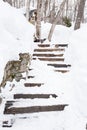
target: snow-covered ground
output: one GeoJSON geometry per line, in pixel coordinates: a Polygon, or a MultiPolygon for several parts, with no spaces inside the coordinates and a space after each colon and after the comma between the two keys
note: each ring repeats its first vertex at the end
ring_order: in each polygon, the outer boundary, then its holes
{"type": "Polygon", "coordinates": [[[29,24],[22,14],[8,4],[6,3],[2,3],[4,2],[0,1],[0,36],[1,34],[0,39],[0,58],[1,56],[0,61],[1,63],[0,68],[1,72],[0,73],[0,83],[2,78],[3,72],[3,70],[8,60],[17,59],[19,58],[18,54],[22,52],[28,52],[32,53],[33,48],[32,43],[33,45],[33,41],[32,37],[34,33],[34,29],[33,25],[29,24]]]}
{"type": "MultiPolygon", "coordinates": [[[[24,80],[21,80],[20,84],[14,81],[16,85],[16,87],[10,92],[9,93],[10,87],[8,82],[6,86],[3,90],[2,88],[2,92],[0,95],[10,99],[13,93],[16,93],[20,91],[21,94],[22,92],[29,93],[37,93],[37,92],[41,93],[45,92],[46,93],[54,93],[58,94],[58,96],[57,100],[56,100],[52,98],[45,101],[45,100],[40,101],[35,99],[34,101],[30,100],[30,105],[42,104],[61,103],[67,103],[70,105],[62,112],[56,112],[46,113],[30,114],[28,118],[28,119],[23,120],[19,119],[18,118],[12,128],[9,129],[14,130],[20,129],[30,130],[45,130],[43,129],[50,130],[86,130],[87,116],[87,100],[86,96],[87,88],[87,82],[86,78],[87,74],[87,62],[86,58],[87,54],[87,35],[86,37],[87,31],[87,24],[83,24],[79,30],[75,31],[74,32],[73,27],[69,28],[60,25],[55,27],[55,31],[53,35],[51,44],[65,43],[69,44],[69,46],[65,53],[65,61],[66,63],[70,63],[72,66],[69,73],[63,74],[58,73],[56,74],[53,72],[51,67],[48,68],[44,62],[36,61],[32,61],[32,67],[36,68],[35,69],[35,70],[29,73],[32,74],[36,74],[34,81],[37,82],[44,82],[45,84],[40,88],[26,89],[26,92],[23,86],[24,80]]],[[[33,43],[33,35],[35,32],[34,26],[27,22],[27,21],[20,11],[12,7],[8,4],[3,2],[0,0],[0,83],[2,79],[4,67],[8,60],[18,59],[18,54],[22,52],[28,52],[32,54],[34,48],[35,43],[33,43]]],[[[42,37],[47,37],[51,26],[50,24],[46,24],[42,23],[42,37]]],[[[5,98],[0,106],[0,130],[1,130],[5,129],[1,127],[1,122],[3,117],[3,113],[2,113],[5,98]]],[[[23,104],[27,105],[27,101],[25,99],[23,104]]],[[[30,79],[29,82],[32,82],[32,79],[30,79]]],[[[23,103],[23,101],[20,105],[20,107],[23,103]]],[[[17,105],[18,104],[14,104],[14,106],[17,105]]],[[[46,43],[48,42],[47,40],[46,43]]]]}

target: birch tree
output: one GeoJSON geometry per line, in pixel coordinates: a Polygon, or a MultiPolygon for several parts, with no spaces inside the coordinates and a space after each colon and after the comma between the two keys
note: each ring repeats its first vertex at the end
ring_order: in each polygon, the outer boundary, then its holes
{"type": "Polygon", "coordinates": [[[30,4],[31,0],[27,0],[26,3],[26,16],[27,20],[29,20],[29,16],[30,8],[30,4]]]}
{"type": "Polygon", "coordinates": [[[59,9],[55,19],[52,25],[48,36],[48,40],[51,41],[52,36],[56,25],[59,20],[60,22],[60,16],[61,16],[64,9],[65,4],[66,2],[66,0],[63,0],[63,1],[60,6],[60,9],[59,9]]]}
{"type": "Polygon", "coordinates": [[[15,6],[15,0],[12,0],[12,6],[16,7],[15,6]]]}
{"type": "Polygon", "coordinates": [[[66,0],[66,17],[68,17],[68,8],[69,0],[66,0]]]}
{"type": "Polygon", "coordinates": [[[79,29],[81,24],[84,12],[84,8],[85,6],[86,0],[80,0],[80,3],[79,4],[77,16],[75,24],[74,29],[75,30],[79,29]]]}
{"type": "Polygon", "coordinates": [[[50,19],[49,19],[52,24],[55,18],[56,13],[55,10],[55,0],[52,2],[52,8],[50,12],[50,19]]]}
{"type": "Polygon", "coordinates": [[[34,0],[32,0],[32,5],[34,8],[34,0]]]}
{"type": "Polygon", "coordinates": [[[40,40],[41,38],[41,10],[42,4],[42,0],[37,0],[37,10],[36,23],[36,38],[40,40]]]}

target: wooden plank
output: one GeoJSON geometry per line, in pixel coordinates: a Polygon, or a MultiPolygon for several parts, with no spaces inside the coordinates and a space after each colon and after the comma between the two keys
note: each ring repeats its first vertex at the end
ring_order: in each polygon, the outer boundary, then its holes
{"type": "Polygon", "coordinates": [[[70,71],[68,70],[53,70],[56,72],[66,73],[70,71]]]}
{"type": "Polygon", "coordinates": [[[37,87],[35,86],[39,87],[44,84],[42,83],[24,83],[24,86],[27,87],[37,87]]]}
{"type": "Polygon", "coordinates": [[[57,48],[53,49],[34,49],[34,52],[47,52],[60,51],[65,51],[65,49],[59,49],[61,48],[55,49],[57,48]]]}
{"type": "Polygon", "coordinates": [[[39,47],[50,47],[50,44],[38,44],[39,47]]]}
{"type": "Polygon", "coordinates": [[[28,78],[34,78],[36,76],[28,76],[28,78]]]}
{"type": "Polygon", "coordinates": [[[47,64],[48,66],[52,66],[56,68],[63,68],[61,67],[65,68],[70,67],[72,66],[68,64],[47,64]]]}
{"type": "Polygon", "coordinates": [[[55,44],[55,47],[68,47],[68,44],[55,44]]]}
{"type": "Polygon", "coordinates": [[[45,99],[50,98],[51,95],[53,98],[59,97],[55,94],[14,94],[14,99],[18,99],[23,98],[24,99],[28,98],[32,99],[37,98],[47,98],[45,99]]]}
{"type": "Polygon", "coordinates": [[[2,127],[8,127],[8,128],[13,126],[13,125],[15,121],[14,119],[7,119],[9,120],[4,120],[2,123],[2,127]]]}
{"type": "Polygon", "coordinates": [[[59,104],[61,105],[57,105],[45,106],[39,106],[25,107],[16,107],[18,108],[14,107],[11,107],[7,109],[5,109],[4,114],[20,114],[29,113],[42,112],[55,111],[63,111],[66,105],[67,106],[69,105],[65,104],[59,104]]]}
{"type": "Polygon", "coordinates": [[[33,56],[42,57],[63,57],[64,54],[40,54],[36,53],[34,54],[33,55],[33,56]]]}

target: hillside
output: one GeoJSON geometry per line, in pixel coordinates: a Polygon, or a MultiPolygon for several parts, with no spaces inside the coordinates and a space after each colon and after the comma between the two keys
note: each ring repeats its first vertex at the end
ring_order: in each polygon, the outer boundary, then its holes
{"type": "MultiPolygon", "coordinates": [[[[69,28],[59,25],[56,26],[52,39],[52,42],[50,43],[46,40],[44,44],[40,44],[42,45],[47,44],[51,46],[46,48],[49,49],[54,49],[55,45],[62,44],[60,45],[67,44],[68,44],[68,48],[61,47],[58,49],[64,48],[65,51],[61,52],[52,52],[51,54],[57,54],[58,55],[63,53],[64,63],[63,61],[59,61],[56,63],[65,64],[70,64],[71,66],[68,73],[61,73],[59,72],[55,73],[52,66],[47,66],[48,62],[46,61],[41,61],[36,57],[32,57],[37,59],[36,60],[32,59],[30,69],[34,69],[33,70],[29,72],[29,76],[34,76],[36,77],[25,80],[24,79],[19,82],[14,81],[10,83],[9,81],[5,87],[6,88],[2,88],[2,92],[0,94],[1,97],[3,97],[2,103],[0,105],[0,130],[1,130],[5,129],[2,127],[2,121],[9,118],[13,118],[16,120],[15,121],[14,125],[10,128],[5,128],[7,129],[16,130],[22,128],[20,129],[31,130],[45,130],[43,129],[50,130],[86,130],[87,118],[87,100],[86,96],[87,86],[87,82],[86,78],[87,74],[86,70],[87,68],[87,63],[86,59],[87,53],[86,49],[87,47],[87,36],[86,38],[87,30],[87,24],[82,24],[81,29],[80,29],[76,31],[73,30],[73,26],[69,28]],[[39,94],[39,96],[41,96],[40,94],[50,94],[49,99],[16,99],[17,102],[12,105],[15,107],[30,106],[34,106],[38,105],[42,106],[49,105],[67,104],[69,105],[65,107],[64,111],[46,112],[40,113],[42,112],[36,113],[25,114],[21,115],[22,114],[16,115],[5,115],[3,114],[4,108],[6,101],[13,100],[13,95],[15,94],[39,94]],[[41,83],[42,87],[26,88],[24,86],[25,83],[41,83]],[[11,85],[15,83],[15,87],[10,92],[11,88],[11,85]],[[57,98],[53,98],[52,94],[56,94],[58,96],[57,98]],[[26,119],[21,119],[24,118],[26,119]]],[[[42,49],[37,47],[39,43],[34,43],[33,40],[33,34],[35,33],[35,29],[34,26],[29,23],[26,19],[20,12],[20,11],[12,7],[8,4],[1,1],[0,2],[0,58],[0,83],[1,81],[3,76],[4,70],[4,68],[8,60],[17,60],[18,58],[19,53],[22,53],[29,52],[31,55],[35,53],[35,49],[42,49]]],[[[46,37],[47,38],[51,25],[47,23],[46,24],[42,23],[42,37],[46,37]]],[[[38,52],[39,54],[43,54],[43,52],[38,52]]],[[[46,54],[50,54],[50,53],[50,52],[46,52],[46,54]]]]}

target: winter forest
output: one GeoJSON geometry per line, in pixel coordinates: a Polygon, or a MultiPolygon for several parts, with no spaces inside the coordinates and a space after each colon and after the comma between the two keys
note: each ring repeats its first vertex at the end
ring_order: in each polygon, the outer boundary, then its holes
{"type": "Polygon", "coordinates": [[[0,126],[0,130],[16,130],[20,129],[31,130],[87,130],[87,66],[87,35],[87,0],[0,0],[0,64],[0,126]]]}

